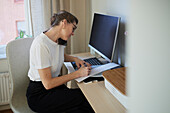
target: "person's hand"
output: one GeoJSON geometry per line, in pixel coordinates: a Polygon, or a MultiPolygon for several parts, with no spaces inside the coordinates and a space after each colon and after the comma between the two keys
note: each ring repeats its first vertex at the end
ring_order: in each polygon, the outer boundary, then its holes
{"type": "Polygon", "coordinates": [[[76,59],[74,60],[78,68],[78,69],[82,66],[88,67],[92,67],[90,66],[92,65],[78,58],[74,58],[76,59]]]}
{"type": "Polygon", "coordinates": [[[77,70],[79,77],[84,77],[89,75],[91,71],[91,67],[90,66],[86,66],[82,65],[80,69],[77,70]]]}

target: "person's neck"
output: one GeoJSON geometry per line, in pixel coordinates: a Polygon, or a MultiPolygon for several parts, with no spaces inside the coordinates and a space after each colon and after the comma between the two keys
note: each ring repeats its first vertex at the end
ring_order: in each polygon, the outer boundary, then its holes
{"type": "Polygon", "coordinates": [[[60,37],[59,35],[60,33],[58,32],[60,31],[53,28],[49,29],[45,34],[46,36],[52,40],[52,41],[57,42],[60,37]]]}

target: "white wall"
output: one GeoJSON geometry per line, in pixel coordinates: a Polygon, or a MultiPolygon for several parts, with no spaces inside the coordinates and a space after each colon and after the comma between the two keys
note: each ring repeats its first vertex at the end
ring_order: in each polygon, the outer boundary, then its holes
{"type": "Polygon", "coordinates": [[[129,0],[130,6],[129,4],[130,11],[128,17],[129,17],[128,28],[129,33],[128,40],[128,51],[127,49],[128,57],[128,65],[129,63],[128,72],[128,94],[130,98],[130,108],[129,113],[170,113],[170,55],[170,1],[168,0],[129,0]]]}
{"type": "Polygon", "coordinates": [[[6,57],[6,45],[0,45],[0,73],[3,72],[7,72],[8,71],[8,67],[6,57]]]}
{"type": "Polygon", "coordinates": [[[0,73],[3,72],[8,72],[8,68],[7,59],[5,58],[1,58],[0,61],[0,73]]]}
{"type": "Polygon", "coordinates": [[[121,34],[119,34],[119,46],[121,52],[121,56],[122,64],[126,63],[128,67],[127,76],[127,84],[128,88],[127,92],[129,97],[130,97],[129,102],[129,113],[170,113],[170,52],[170,21],[170,12],[169,14],[170,8],[170,1],[168,0],[124,0],[92,0],[92,14],[96,12],[113,15],[117,15],[122,17],[120,30],[121,34]],[[128,37],[125,38],[124,31],[128,31],[128,37]]]}

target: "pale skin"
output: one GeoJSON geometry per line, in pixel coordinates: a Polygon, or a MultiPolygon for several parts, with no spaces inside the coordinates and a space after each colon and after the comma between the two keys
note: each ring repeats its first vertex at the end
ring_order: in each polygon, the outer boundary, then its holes
{"type": "MultiPolygon", "coordinates": [[[[51,67],[46,68],[42,69],[38,69],[39,74],[42,82],[45,88],[48,90],[63,84],[73,79],[75,79],[80,77],[84,77],[89,75],[91,69],[91,65],[88,63],[76,57],[70,56],[66,54],[64,54],[64,61],[67,62],[72,62],[74,61],[79,69],[76,71],[72,73],[68,74],[58,77],[52,78],[51,73],[51,67]],[[84,66],[85,63],[88,66],[84,66]]],[[[75,27],[76,23],[68,23],[67,20],[63,19],[65,20],[61,21],[59,25],[53,27],[45,33],[50,39],[57,43],[57,41],[60,37],[61,38],[64,40],[68,40],[74,33],[73,28],[75,27]]]]}

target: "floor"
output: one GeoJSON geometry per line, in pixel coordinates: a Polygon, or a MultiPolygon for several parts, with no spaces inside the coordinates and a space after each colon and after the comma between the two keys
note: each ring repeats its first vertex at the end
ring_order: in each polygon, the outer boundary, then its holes
{"type": "Polygon", "coordinates": [[[6,110],[0,111],[0,113],[13,113],[11,109],[10,110],[6,110]]]}

